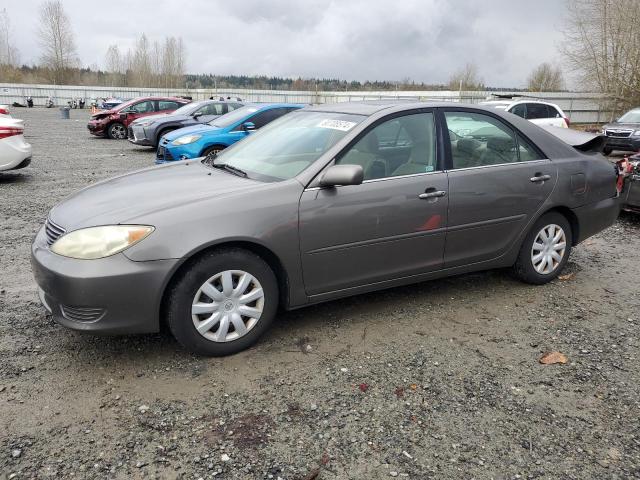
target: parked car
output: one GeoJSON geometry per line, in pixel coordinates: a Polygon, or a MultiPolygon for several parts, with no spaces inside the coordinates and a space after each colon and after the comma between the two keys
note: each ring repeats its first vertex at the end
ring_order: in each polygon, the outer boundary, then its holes
{"type": "Polygon", "coordinates": [[[216,101],[206,100],[204,101],[194,102],[187,104],[168,114],[139,119],[134,121],[129,125],[128,136],[129,141],[137,145],[157,147],[159,139],[168,132],[189,126],[207,123],[218,117],[243,106],[243,104],[236,102],[216,101]]]}
{"type": "Polygon", "coordinates": [[[640,213],[640,153],[629,158],[631,173],[631,180],[628,187],[623,208],[624,210],[636,213],[640,213]]]}
{"type": "Polygon", "coordinates": [[[32,244],[32,263],[42,302],[60,324],[83,331],[118,333],[155,332],[164,320],[175,337],[188,349],[206,355],[226,355],[249,347],[265,332],[279,308],[292,309],[347,296],[479,270],[508,267],[524,282],[543,285],[557,277],[568,261],[572,247],[614,223],[621,206],[617,169],[598,153],[579,150],[528,121],[492,108],[446,103],[380,102],[315,105],[286,115],[212,158],[175,163],[131,173],[86,187],[53,208],[32,244]],[[476,129],[463,136],[452,132],[472,123],[476,129]]]}
{"type": "Polygon", "coordinates": [[[127,139],[127,127],[135,120],[139,118],[173,111],[180,107],[190,102],[182,98],[166,97],[147,97],[145,98],[137,98],[121,104],[112,109],[98,112],[92,115],[87,127],[92,135],[111,138],[112,139],[127,139]]]}
{"type": "Polygon", "coordinates": [[[570,125],[570,120],[559,106],[553,103],[531,99],[514,99],[512,100],[493,100],[482,102],[479,104],[487,107],[491,107],[509,112],[526,119],[540,126],[553,126],[567,129],[570,125]]]}
{"type": "Polygon", "coordinates": [[[24,121],[6,116],[0,116],[0,171],[12,170],[24,168],[30,164],[32,155],[32,146],[24,140],[24,121]]]}
{"type": "Polygon", "coordinates": [[[603,153],[608,156],[615,150],[631,152],[640,152],[640,108],[636,108],[627,112],[615,121],[605,125],[601,131],[607,136],[607,141],[603,153]]]}
{"type": "Polygon", "coordinates": [[[305,107],[301,104],[273,103],[275,104],[253,104],[244,106],[203,125],[197,125],[173,131],[163,136],[158,146],[155,163],[160,164],[173,161],[194,158],[216,154],[231,145],[244,138],[255,130],[292,111],[305,107]]]}

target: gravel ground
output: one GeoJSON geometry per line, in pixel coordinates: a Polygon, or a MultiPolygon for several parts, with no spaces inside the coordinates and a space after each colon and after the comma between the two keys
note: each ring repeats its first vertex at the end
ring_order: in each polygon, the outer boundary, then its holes
{"type": "Polygon", "coordinates": [[[640,388],[638,272],[640,265],[640,218],[624,214],[616,225],[576,248],[563,278],[541,288],[520,284],[503,271],[473,274],[337,301],[280,315],[271,331],[252,349],[225,359],[198,358],[183,351],[168,334],[127,337],[96,337],[73,332],[56,325],[38,303],[29,265],[29,243],[51,207],[71,192],[102,178],[152,164],[153,153],[125,142],[91,138],[86,129],[87,112],[71,111],[71,121],[59,120],[57,111],[34,109],[15,112],[27,121],[27,137],[35,149],[32,167],[0,176],[0,479],[21,478],[342,479],[382,479],[392,477],[422,479],[505,479],[528,478],[563,479],[640,478],[640,388]],[[538,360],[547,351],[560,351],[568,357],[567,364],[541,365],[538,360]]]}

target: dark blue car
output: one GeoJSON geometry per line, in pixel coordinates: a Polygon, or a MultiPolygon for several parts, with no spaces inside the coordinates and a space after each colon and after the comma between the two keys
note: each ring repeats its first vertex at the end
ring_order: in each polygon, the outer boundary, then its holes
{"type": "Polygon", "coordinates": [[[252,132],[290,112],[304,107],[306,105],[300,104],[272,103],[274,104],[250,104],[219,117],[206,124],[197,125],[172,131],[162,137],[159,143],[155,163],[159,164],[179,160],[201,157],[218,152],[244,138],[252,132]]]}

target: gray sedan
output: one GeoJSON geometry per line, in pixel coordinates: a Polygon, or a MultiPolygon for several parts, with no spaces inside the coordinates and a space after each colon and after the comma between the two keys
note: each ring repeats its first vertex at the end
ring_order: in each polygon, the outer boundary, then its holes
{"type": "Polygon", "coordinates": [[[87,187],[53,208],[32,246],[32,263],[42,302],[60,324],[78,330],[112,333],[156,332],[164,321],[180,343],[192,351],[207,355],[227,355],[249,347],[267,330],[279,308],[293,309],[347,296],[484,269],[512,267],[516,276],[530,284],[543,284],[557,277],[567,263],[572,247],[614,223],[621,208],[615,168],[598,153],[580,151],[524,119],[492,109],[453,103],[347,103],[309,107],[282,117],[212,159],[184,161],[131,173],[87,187]]]}
{"type": "Polygon", "coordinates": [[[239,102],[208,100],[203,101],[192,102],[168,114],[144,117],[134,121],[129,125],[128,132],[128,140],[136,145],[145,146],[156,147],[161,137],[171,131],[185,127],[208,122],[235,109],[239,108],[244,105],[239,102]]]}

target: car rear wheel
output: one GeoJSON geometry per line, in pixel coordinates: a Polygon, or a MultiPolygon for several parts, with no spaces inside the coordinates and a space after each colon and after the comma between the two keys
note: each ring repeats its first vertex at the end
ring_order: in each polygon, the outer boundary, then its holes
{"type": "Polygon", "coordinates": [[[219,145],[215,145],[205,149],[202,155],[202,157],[204,157],[208,159],[214,157],[221,151],[226,147],[219,145]]]}
{"type": "Polygon", "coordinates": [[[109,138],[114,139],[127,139],[127,131],[125,126],[122,123],[116,122],[111,124],[108,128],[107,133],[109,138]]]}
{"type": "Polygon", "coordinates": [[[544,284],[556,278],[567,263],[571,251],[572,235],[570,224],[562,214],[555,212],[551,212],[542,216],[534,225],[526,237],[521,247],[518,258],[514,266],[514,272],[519,279],[527,283],[536,284],[544,284]]]}
{"type": "Polygon", "coordinates": [[[236,248],[215,251],[204,255],[195,260],[180,276],[169,291],[167,301],[167,323],[174,337],[186,348],[195,353],[210,356],[222,356],[235,353],[252,346],[267,329],[275,317],[278,304],[278,287],[275,274],[264,260],[251,252],[236,248]]]}

